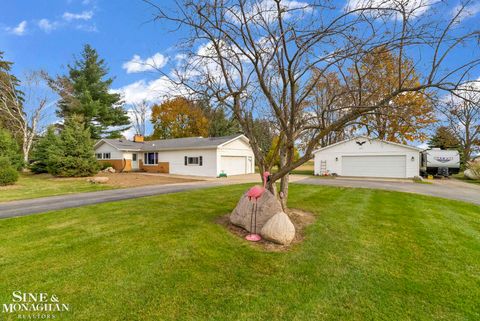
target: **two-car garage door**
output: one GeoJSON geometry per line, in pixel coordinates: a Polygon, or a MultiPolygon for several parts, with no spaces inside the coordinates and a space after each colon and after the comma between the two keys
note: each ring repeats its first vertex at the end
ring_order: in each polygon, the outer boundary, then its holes
{"type": "Polygon", "coordinates": [[[406,178],[406,155],[377,155],[375,156],[342,156],[342,176],[376,177],[406,178]]]}

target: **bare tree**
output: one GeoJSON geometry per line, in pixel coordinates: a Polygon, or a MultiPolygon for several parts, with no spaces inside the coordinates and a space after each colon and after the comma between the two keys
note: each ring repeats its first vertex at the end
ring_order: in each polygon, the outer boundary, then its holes
{"type": "Polygon", "coordinates": [[[35,71],[26,74],[22,91],[23,96],[20,96],[19,92],[11,80],[11,77],[7,77],[5,81],[0,82],[0,89],[3,93],[0,99],[0,111],[8,116],[11,125],[18,134],[22,141],[23,164],[27,165],[29,161],[29,155],[33,145],[36,136],[41,129],[41,123],[45,115],[46,109],[54,103],[49,101],[48,95],[43,92],[43,89],[48,88],[46,84],[47,74],[43,71],[35,71]]]}
{"type": "Polygon", "coordinates": [[[465,161],[468,162],[471,158],[473,153],[480,150],[480,94],[473,89],[475,88],[468,88],[470,89],[456,91],[455,94],[450,96],[448,101],[444,103],[440,110],[447,120],[448,126],[452,131],[460,142],[464,153],[465,161]]]}
{"type": "Polygon", "coordinates": [[[148,111],[150,107],[149,106],[148,102],[145,100],[141,100],[143,101],[133,103],[131,108],[130,111],[132,113],[133,117],[133,126],[135,130],[136,134],[140,135],[145,136],[146,130],[146,124],[148,111]]]}
{"type": "Polygon", "coordinates": [[[444,2],[396,0],[378,0],[350,1],[346,7],[335,7],[334,2],[324,1],[250,0],[177,0],[171,9],[152,1],[146,1],[155,8],[157,19],[186,34],[186,38],[179,41],[184,60],[173,74],[162,73],[181,88],[188,88],[193,96],[230,107],[249,140],[262,173],[270,168],[253,132],[253,122],[257,117],[273,120],[280,139],[280,168],[271,178],[268,189],[277,194],[275,182],[280,181],[280,198],[285,208],[288,195],[289,172],[312,158],[312,153],[325,137],[348,126],[364,115],[372,112],[405,93],[433,90],[450,91],[457,89],[468,79],[469,72],[480,63],[479,55],[455,57],[456,66],[444,67],[445,59],[456,52],[457,46],[472,46],[472,53],[478,54],[478,46],[474,41],[479,35],[479,30],[470,30],[461,24],[462,14],[471,1],[465,1],[449,20],[438,12],[451,12],[444,2]],[[370,99],[362,81],[368,73],[360,69],[363,56],[383,47],[398,58],[397,66],[403,66],[403,60],[412,55],[415,69],[424,71],[416,84],[406,81],[412,71],[398,68],[395,85],[376,99],[370,99]],[[345,89],[337,94],[332,104],[339,112],[339,116],[326,124],[319,116],[318,106],[307,103],[318,82],[327,81],[332,72],[337,73],[345,89]],[[303,156],[296,161],[294,157],[295,144],[300,137],[306,142],[303,156]]]}

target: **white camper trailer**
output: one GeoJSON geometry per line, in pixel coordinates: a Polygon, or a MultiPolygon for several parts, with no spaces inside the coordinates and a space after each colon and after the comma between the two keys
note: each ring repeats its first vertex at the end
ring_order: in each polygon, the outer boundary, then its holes
{"type": "Polygon", "coordinates": [[[452,174],[458,174],[460,167],[460,156],[458,150],[443,150],[439,148],[435,148],[426,150],[421,153],[421,174],[425,176],[429,174],[433,175],[444,176],[448,176],[452,174]]]}

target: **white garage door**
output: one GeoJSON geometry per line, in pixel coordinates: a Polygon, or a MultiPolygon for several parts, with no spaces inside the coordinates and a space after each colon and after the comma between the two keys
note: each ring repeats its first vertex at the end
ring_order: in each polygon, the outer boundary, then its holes
{"type": "Polygon", "coordinates": [[[380,155],[376,156],[342,156],[342,175],[345,176],[378,177],[406,178],[406,156],[397,156],[380,155]]]}
{"type": "Polygon", "coordinates": [[[246,157],[242,156],[222,156],[221,159],[221,172],[225,173],[229,176],[233,175],[237,175],[246,174],[247,172],[247,161],[246,157]]]}

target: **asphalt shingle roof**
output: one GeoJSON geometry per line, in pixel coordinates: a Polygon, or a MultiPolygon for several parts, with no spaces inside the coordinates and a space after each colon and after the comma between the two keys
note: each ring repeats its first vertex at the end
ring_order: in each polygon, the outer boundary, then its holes
{"type": "Polygon", "coordinates": [[[144,143],[130,141],[123,139],[104,139],[102,140],[112,145],[116,148],[120,150],[150,151],[164,150],[181,149],[206,148],[214,148],[235,138],[242,136],[240,133],[235,135],[219,137],[210,137],[206,138],[200,137],[194,137],[171,139],[148,141],[142,142],[144,143]]]}

